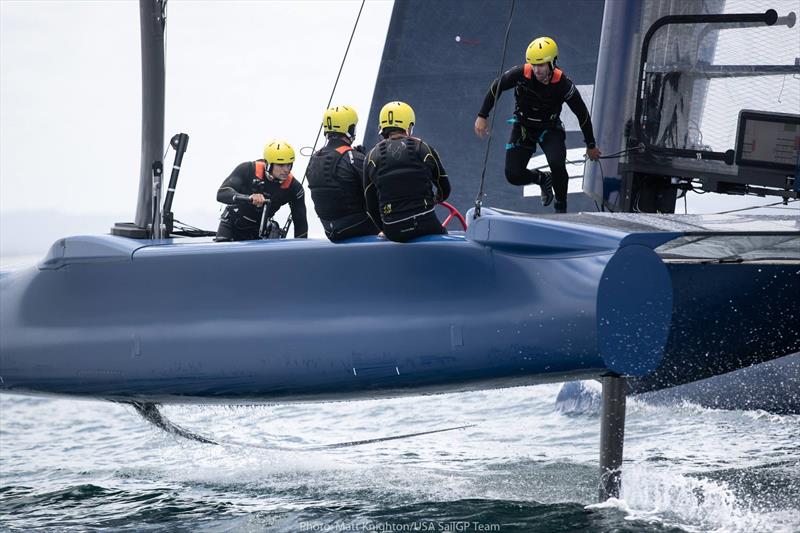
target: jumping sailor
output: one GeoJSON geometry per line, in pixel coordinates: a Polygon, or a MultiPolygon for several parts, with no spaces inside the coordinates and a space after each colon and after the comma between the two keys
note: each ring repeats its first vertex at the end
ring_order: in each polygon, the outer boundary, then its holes
{"type": "Polygon", "coordinates": [[[368,213],[374,222],[381,227],[383,232],[388,239],[399,242],[404,242],[423,235],[447,233],[434,211],[435,204],[448,198],[451,187],[442,163],[436,151],[422,140],[411,136],[415,121],[415,114],[411,106],[403,102],[395,101],[386,104],[380,111],[379,120],[380,135],[384,138],[368,154],[364,172],[364,191],[368,213]]]}
{"type": "Polygon", "coordinates": [[[309,163],[308,181],[315,210],[322,223],[326,235],[331,241],[336,242],[354,237],[378,234],[380,230],[367,214],[363,190],[364,153],[361,145],[353,148],[352,144],[356,136],[357,114],[353,108],[346,106],[336,106],[327,109],[323,116],[323,128],[327,141],[326,145],[312,156],[309,163]]]}
{"type": "Polygon", "coordinates": [[[275,140],[268,143],[264,150],[263,159],[240,163],[223,182],[217,193],[217,201],[227,204],[221,218],[216,238],[217,242],[250,240],[259,239],[259,228],[263,206],[269,199],[269,205],[266,215],[267,219],[271,219],[282,206],[288,203],[294,223],[294,238],[307,238],[308,227],[303,186],[292,177],[291,170],[295,157],[294,149],[286,141],[275,140]]]}
{"type": "Polygon", "coordinates": [[[514,86],[516,102],[510,139],[506,147],[505,170],[506,180],[515,185],[539,184],[541,188],[541,200],[545,207],[552,202],[555,189],[555,212],[564,213],[567,209],[568,174],[566,168],[566,151],[564,126],[560,119],[562,104],[566,102],[578,119],[587,148],[586,155],[590,160],[597,161],[601,154],[596,145],[589,113],[575,85],[556,65],[559,51],[554,40],[548,37],[539,37],[531,42],[526,51],[526,64],[509,69],[500,78],[493,81],[478,114],[474,127],[476,134],[484,138],[488,133],[487,119],[498,95],[514,86]],[[535,171],[526,168],[538,144],[546,156],[551,172],[535,171]]]}

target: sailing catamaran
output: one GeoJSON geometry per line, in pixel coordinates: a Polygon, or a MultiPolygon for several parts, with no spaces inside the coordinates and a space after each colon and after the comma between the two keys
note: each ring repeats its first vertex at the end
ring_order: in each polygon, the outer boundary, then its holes
{"type": "MultiPolygon", "coordinates": [[[[367,236],[340,245],[318,240],[268,240],[234,243],[170,236],[170,208],[162,215],[159,196],[164,108],[163,1],[140,0],[143,60],[143,134],[139,200],[135,223],[117,225],[109,235],[69,237],[58,240],[38,265],[0,278],[0,390],[99,398],[145,405],[184,402],[283,402],[380,397],[513,386],[576,379],[604,380],[604,414],[601,440],[602,498],[618,493],[627,379],[652,389],[674,386],[778,358],[800,350],[798,307],[800,240],[796,217],[685,216],[638,213],[583,213],[555,217],[535,216],[486,207],[469,211],[465,233],[424,237],[406,246],[367,236]],[[240,291],[241,281],[257,274],[265,285],[264,295],[240,291]],[[266,296],[283,304],[266,311],[266,296]]],[[[683,89],[662,79],[681,68],[702,69],[708,76],[736,71],[699,62],[661,65],[647,61],[650,45],[667,25],[702,25],[701,34],[710,26],[766,27],[793,22],[772,10],[761,14],[655,16],[637,2],[608,2],[595,93],[595,119],[608,153],[620,152],[612,175],[588,177],[584,187],[606,208],[657,212],[673,185],[730,187],[731,182],[788,200],[798,197],[786,160],[798,155],[752,150],[752,138],[780,144],[779,131],[800,131],[800,116],[761,111],[739,117],[740,145],[731,153],[675,145],[682,124],[661,126],[648,107],[658,100],[663,112],[668,88],[683,89]],[[640,35],[618,29],[635,14],[646,31],[641,56],[642,73],[631,76],[610,50],[634,50],[640,35]],[[606,96],[617,93],[648,96],[634,105],[606,96]]],[[[376,101],[391,78],[379,76],[376,101]]],[[[398,3],[394,15],[401,18],[409,3],[398,3]]],[[[794,74],[800,66],[777,70],[794,74]]]]}

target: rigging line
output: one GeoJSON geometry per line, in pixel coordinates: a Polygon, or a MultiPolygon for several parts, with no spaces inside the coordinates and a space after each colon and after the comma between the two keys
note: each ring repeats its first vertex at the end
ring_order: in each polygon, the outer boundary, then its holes
{"type": "Polygon", "coordinates": [[[513,20],[513,16],[515,5],[515,0],[512,0],[509,15],[507,29],[505,35],[501,60],[494,97],[494,102],[492,114],[489,123],[489,130],[486,149],[485,151],[478,194],[475,201],[475,207],[473,219],[479,218],[483,198],[485,194],[484,191],[485,175],[489,152],[493,135],[493,130],[494,122],[497,110],[497,104],[501,94],[500,85],[506,56],[507,46],[510,30],[513,20]]]}
{"type": "MultiPolygon", "coordinates": [[[[565,164],[581,165],[586,163],[587,161],[586,159],[582,159],[580,160],[565,160],[565,164]]],[[[540,165],[536,167],[531,168],[530,170],[540,170],[544,168],[549,168],[551,164],[547,163],[546,164],[540,165]]]]}
{"type": "Polygon", "coordinates": [[[173,221],[176,225],[180,225],[186,228],[194,230],[199,230],[204,231],[200,228],[192,225],[191,224],[185,223],[177,219],[173,219],[173,221]]]}
{"type": "Polygon", "coordinates": [[[335,448],[352,447],[375,443],[383,442],[433,434],[471,428],[476,426],[476,424],[469,424],[465,425],[425,431],[393,436],[345,442],[338,443],[306,448],[308,450],[315,450],[335,448]]]}
{"type": "MultiPolygon", "coordinates": [[[[622,157],[626,153],[633,151],[642,151],[641,147],[637,146],[632,148],[627,149],[605,156],[600,156],[599,159],[617,159],[622,157]]],[[[578,165],[585,164],[591,161],[584,157],[584,159],[578,160],[566,160],[565,163],[568,164],[578,165]]],[[[549,163],[532,168],[531,170],[539,170],[545,168],[549,168],[549,163]]]]}
{"type": "Polygon", "coordinates": [[[619,158],[623,155],[630,152],[635,151],[644,152],[644,146],[640,144],[639,146],[634,147],[626,149],[610,154],[599,157],[599,159],[608,159],[619,158]]]}
{"type": "MultiPolygon", "coordinates": [[[[348,43],[337,74],[326,108],[327,110],[329,108],[333,99],[343,68],[361,16],[366,0],[362,0],[362,2],[353,27],[348,43]]],[[[323,126],[321,121],[312,149],[312,156],[316,151],[316,149],[323,126]]],[[[283,229],[283,233],[287,235],[292,223],[291,213],[288,217],[283,229]]],[[[309,165],[307,165],[300,183],[302,186],[306,179],[309,169],[309,165]]]]}
{"type": "Polygon", "coordinates": [[[196,236],[212,236],[216,235],[216,232],[208,230],[203,229],[183,222],[175,218],[173,221],[175,229],[177,230],[172,233],[179,234],[178,232],[189,233],[196,236]]]}
{"type": "MultiPolygon", "coordinates": [[[[726,214],[737,212],[745,211],[754,209],[784,205],[784,201],[780,201],[774,203],[754,206],[726,211],[715,213],[715,215],[726,214]]],[[[796,199],[792,200],[788,200],[787,203],[794,203],[800,201],[800,199],[796,199]]]]}
{"type": "Polygon", "coordinates": [[[256,443],[248,443],[230,440],[222,441],[209,438],[179,426],[162,414],[157,403],[143,401],[127,401],[122,403],[131,405],[140,416],[155,427],[175,436],[204,444],[223,446],[234,446],[246,448],[257,448],[261,449],[302,452],[359,446],[363,445],[410,438],[477,427],[475,423],[451,427],[435,429],[391,436],[328,444],[297,447],[296,446],[288,447],[276,445],[267,445],[256,443]]]}
{"type": "MultiPolygon", "coordinates": [[[[362,0],[362,2],[358,13],[342,60],[328,101],[325,109],[329,108],[332,102],[344,65],[360,19],[366,0],[362,0]]],[[[316,148],[323,125],[320,122],[320,124],[315,142],[312,148],[312,154],[314,153],[316,148]]],[[[307,166],[300,184],[304,183],[307,176],[308,168],[307,166]]]]}

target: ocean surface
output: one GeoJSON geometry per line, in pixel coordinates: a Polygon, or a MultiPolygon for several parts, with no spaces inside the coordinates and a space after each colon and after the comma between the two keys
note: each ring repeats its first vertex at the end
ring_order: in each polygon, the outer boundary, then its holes
{"type": "Polygon", "coordinates": [[[621,499],[597,505],[599,422],[597,413],[562,414],[554,406],[559,384],[489,391],[368,401],[274,406],[166,406],[162,410],[173,422],[223,444],[203,444],[175,437],[147,423],[129,406],[111,402],[0,395],[0,529],[8,531],[324,531],[500,531],[504,532],[641,531],[800,531],[800,416],[779,416],[760,411],[726,411],[705,409],[689,403],[658,407],[633,399],[628,404],[621,499]],[[318,446],[472,424],[472,428],[351,447],[319,450],[318,446]]]}

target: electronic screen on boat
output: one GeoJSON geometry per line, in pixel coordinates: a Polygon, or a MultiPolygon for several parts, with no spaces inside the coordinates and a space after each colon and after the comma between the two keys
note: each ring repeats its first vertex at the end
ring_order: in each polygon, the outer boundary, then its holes
{"type": "Polygon", "coordinates": [[[798,155],[800,151],[800,115],[747,110],[741,110],[739,116],[735,161],[737,165],[785,170],[794,173],[798,164],[798,155]]]}

